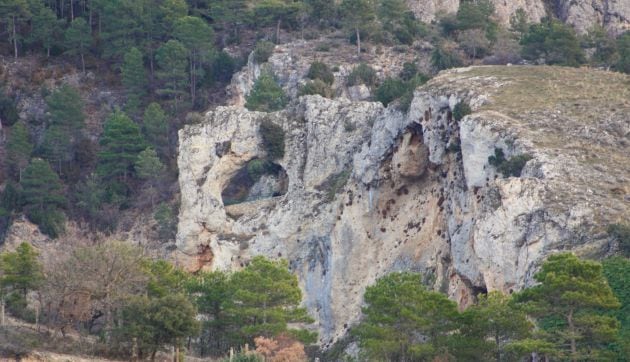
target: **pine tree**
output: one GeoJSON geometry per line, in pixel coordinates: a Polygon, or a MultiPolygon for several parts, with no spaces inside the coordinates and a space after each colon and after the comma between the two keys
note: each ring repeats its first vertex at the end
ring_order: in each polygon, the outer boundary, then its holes
{"type": "Polygon", "coordinates": [[[5,322],[5,304],[7,300],[13,300],[14,305],[16,297],[22,305],[27,305],[26,296],[29,291],[37,289],[41,284],[43,277],[41,264],[37,260],[38,254],[29,243],[22,242],[17,248],[15,252],[5,252],[0,255],[0,326],[4,326],[5,322]]]}
{"type": "Polygon", "coordinates": [[[353,332],[359,338],[359,344],[371,359],[378,360],[414,361],[438,359],[447,352],[448,339],[456,329],[457,305],[443,294],[428,291],[421,283],[421,276],[416,273],[392,273],[378,280],[375,285],[368,287],[364,295],[366,306],[363,310],[364,318],[362,322],[353,332]],[[425,337],[420,340],[418,336],[425,337]]]}
{"type": "Polygon", "coordinates": [[[120,111],[114,111],[108,118],[104,126],[104,131],[100,139],[101,151],[98,155],[98,159],[97,174],[106,180],[116,180],[125,182],[129,176],[133,174],[133,167],[140,152],[146,148],[146,147],[138,126],[126,115],[120,111]]]}
{"type": "Polygon", "coordinates": [[[40,150],[43,158],[44,158],[53,164],[53,166],[59,174],[63,174],[63,165],[73,159],[73,147],[71,138],[64,127],[57,125],[52,125],[46,130],[40,150]]]}
{"type": "Polygon", "coordinates": [[[29,162],[33,147],[29,140],[29,133],[27,128],[22,122],[18,122],[11,128],[11,132],[8,138],[6,146],[6,157],[7,166],[11,175],[19,181],[21,177],[22,172],[29,162]]]}
{"type": "Polygon", "coordinates": [[[266,73],[262,73],[256,81],[253,88],[247,98],[245,107],[251,110],[267,112],[271,112],[280,110],[284,108],[288,102],[287,96],[282,88],[276,82],[272,74],[266,73]]]}
{"type": "Polygon", "coordinates": [[[168,139],[169,127],[167,117],[161,107],[158,103],[151,103],[145,110],[143,118],[143,128],[147,139],[155,148],[160,156],[163,158],[167,157],[168,153],[169,137],[168,139]]]}
{"type": "Polygon", "coordinates": [[[147,191],[151,206],[154,205],[155,196],[154,188],[157,184],[164,173],[165,167],[159,159],[155,150],[151,148],[148,148],[139,153],[135,165],[135,170],[138,177],[145,181],[146,193],[147,191]]]}
{"type": "Polygon", "coordinates": [[[581,360],[596,360],[600,359],[601,344],[613,341],[618,330],[618,321],[613,317],[606,316],[596,313],[594,309],[607,310],[619,308],[619,302],[613,293],[604,276],[601,263],[580,260],[573,254],[565,253],[550,256],[534,278],[540,284],[525,290],[515,297],[519,301],[526,304],[541,321],[546,321],[551,324],[546,329],[549,340],[555,343],[563,357],[574,361],[581,360]]]}
{"type": "Polygon", "coordinates": [[[462,360],[479,358],[485,360],[505,361],[510,344],[529,338],[534,326],[528,319],[524,311],[519,309],[514,306],[510,297],[496,291],[485,295],[481,295],[476,305],[469,307],[462,315],[462,326],[459,331],[467,340],[474,342],[469,344],[470,348],[465,356],[460,356],[462,360]]]}
{"type": "MultiPolygon", "coordinates": [[[[233,296],[233,303],[229,312],[233,317],[235,322],[238,327],[237,334],[245,342],[252,343],[254,338],[259,336],[274,337],[281,333],[292,332],[288,328],[288,323],[312,322],[305,309],[300,307],[302,295],[298,283],[297,277],[288,270],[288,263],[284,260],[275,262],[259,256],[253,258],[248,266],[233,275],[230,280],[230,286],[235,289],[233,296]]],[[[302,333],[309,343],[314,341],[314,336],[307,333],[302,333]]]]}
{"type": "Polygon", "coordinates": [[[82,70],[85,74],[85,56],[89,49],[92,40],[90,27],[83,18],[75,18],[65,32],[64,39],[64,44],[66,49],[66,53],[72,55],[79,55],[80,57],[82,70]]]}
{"type": "Polygon", "coordinates": [[[165,95],[174,100],[174,107],[176,111],[183,92],[183,90],[187,82],[187,76],[186,71],[188,63],[187,58],[187,50],[183,44],[176,40],[170,40],[157,50],[156,59],[159,68],[158,77],[163,83],[164,87],[157,90],[157,94],[165,95]]]}
{"type": "Polygon", "coordinates": [[[147,77],[143,61],[143,55],[137,48],[133,47],[125,54],[123,63],[121,70],[122,83],[127,91],[127,107],[132,110],[135,110],[139,107],[142,100],[146,94],[147,86],[147,77]]]}
{"type": "Polygon", "coordinates": [[[39,226],[42,232],[54,238],[56,238],[64,229],[64,217],[61,209],[66,203],[61,182],[58,176],[46,161],[39,159],[33,159],[29,165],[24,171],[21,182],[22,190],[22,207],[28,218],[39,226]]]}
{"type": "Polygon", "coordinates": [[[83,111],[84,104],[80,94],[76,89],[68,85],[63,85],[50,94],[46,99],[51,125],[58,125],[64,128],[68,135],[76,135],[84,126],[85,115],[83,111]]]}
{"type": "Polygon", "coordinates": [[[5,24],[8,31],[9,39],[13,46],[14,58],[18,58],[18,43],[20,39],[20,35],[18,31],[19,24],[30,18],[31,15],[26,0],[3,0],[0,4],[0,21],[5,24]]]}
{"type": "Polygon", "coordinates": [[[347,28],[352,30],[355,32],[357,45],[357,54],[360,58],[361,52],[361,36],[360,32],[362,28],[367,26],[375,20],[376,14],[376,2],[373,0],[343,0],[340,6],[341,13],[343,14],[344,21],[347,28]]]}
{"type": "Polygon", "coordinates": [[[45,50],[48,58],[49,57],[51,48],[55,45],[58,40],[61,29],[61,24],[56,15],[51,9],[38,1],[36,8],[31,10],[32,14],[32,30],[29,39],[31,43],[39,43],[45,50]]]}
{"type": "Polygon", "coordinates": [[[173,35],[177,39],[185,46],[188,52],[189,68],[189,85],[192,104],[194,105],[196,100],[196,91],[198,80],[202,75],[201,70],[201,64],[211,50],[214,39],[213,29],[209,27],[205,21],[197,17],[187,16],[175,20],[173,35]]]}

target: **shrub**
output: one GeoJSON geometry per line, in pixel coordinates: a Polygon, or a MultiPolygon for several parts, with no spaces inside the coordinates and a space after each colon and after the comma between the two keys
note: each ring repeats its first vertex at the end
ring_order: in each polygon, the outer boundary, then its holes
{"type": "Polygon", "coordinates": [[[619,58],[616,65],[616,69],[622,72],[629,73],[630,75],[630,32],[627,32],[618,38],[617,42],[617,46],[619,55],[619,58]]]}
{"type": "Polygon", "coordinates": [[[376,84],[377,80],[376,71],[371,67],[364,63],[362,63],[355,67],[352,71],[348,77],[347,82],[347,86],[356,86],[354,85],[364,84],[368,86],[372,86],[376,84]]]}
{"type": "Polygon", "coordinates": [[[224,51],[221,51],[213,60],[211,66],[211,78],[212,80],[225,83],[230,81],[234,72],[238,70],[238,64],[237,60],[224,51]]]}
{"type": "Polygon", "coordinates": [[[329,67],[323,62],[316,61],[311,64],[308,72],[307,77],[312,80],[320,80],[327,84],[332,85],[335,79],[333,73],[329,67]]]}
{"type": "Polygon", "coordinates": [[[268,158],[271,160],[279,159],[284,157],[285,151],[285,135],[284,130],[280,127],[267,119],[262,121],[260,125],[260,131],[264,147],[267,153],[268,158]]]}
{"type": "Polygon", "coordinates": [[[462,66],[463,62],[460,56],[456,50],[442,45],[438,45],[433,51],[431,57],[431,62],[432,66],[438,70],[443,70],[462,66]]]}
{"type": "Polygon", "coordinates": [[[323,97],[330,98],[333,96],[333,92],[330,86],[320,79],[316,79],[308,82],[301,87],[299,93],[300,96],[305,95],[319,95],[323,97]]]}
{"type": "Polygon", "coordinates": [[[609,225],[607,229],[607,233],[613,238],[619,242],[619,248],[622,253],[626,256],[630,256],[630,224],[625,224],[618,223],[609,225]]]}
{"type": "Polygon", "coordinates": [[[268,61],[274,50],[275,46],[272,42],[266,41],[261,41],[256,44],[254,51],[254,60],[258,63],[264,63],[268,61]]]}
{"type": "Polygon", "coordinates": [[[15,100],[6,95],[4,91],[0,89],[0,118],[2,121],[4,126],[11,126],[19,120],[19,115],[16,107],[15,100]]]}
{"type": "Polygon", "coordinates": [[[462,120],[465,116],[470,114],[473,112],[472,111],[469,104],[465,102],[460,102],[453,108],[452,115],[453,113],[453,118],[458,122],[462,120]]]}
{"type": "Polygon", "coordinates": [[[388,104],[397,99],[401,97],[406,91],[408,86],[406,83],[399,79],[388,78],[376,89],[375,94],[376,100],[380,101],[384,106],[388,106],[388,104]]]}
{"type": "Polygon", "coordinates": [[[514,156],[507,160],[503,151],[501,148],[495,148],[495,155],[488,157],[489,164],[493,166],[505,177],[520,177],[523,168],[527,162],[533,158],[530,154],[523,154],[514,156]]]}
{"type": "Polygon", "coordinates": [[[547,64],[553,64],[569,66],[578,66],[585,62],[585,56],[577,36],[573,28],[557,20],[546,19],[539,24],[535,24],[531,25],[528,31],[523,37],[520,44],[523,45],[522,54],[525,59],[532,60],[537,60],[543,57],[547,64]]]}
{"type": "Polygon", "coordinates": [[[280,110],[284,108],[288,102],[287,96],[282,88],[276,82],[272,74],[267,73],[263,73],[257,80],[246,101],[246,107],[251,110],[267,112],[271,112],[280,110]]]}
{"type": "Polygon", "coordinates": [[[405,80],[406,81],[411,79],[415,77],[419,72],[418,68],[416,64],[411,62],[407,62],[403,64],[403,68],[400,74],[401,79],[405,80]]]}

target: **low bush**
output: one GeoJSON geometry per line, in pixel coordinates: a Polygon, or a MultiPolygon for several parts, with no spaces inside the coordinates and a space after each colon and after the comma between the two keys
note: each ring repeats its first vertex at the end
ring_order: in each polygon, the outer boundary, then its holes
{"type": "Polygon", "coordinates": [[[262,73],[254,85],[254,86],[246,100],[245,106],[250,110],[268,112],[278,111],[284,108],[288,102],[287,96],[282,88],[276,82],[272,74],[266,73],[262,73]]]}
{"type": "Polygon", "coordinates": [[[442,70],[459,67],[463,66],[463,62],[459,54],[455,49],[447,47],[443,45],[438,45],[440,46],[436,46],[432,53],[431,58],[431,62],[432,66],[438,70],[442,70]]]}
{"type": "Polygon", "coordinates": [[[355,67],[352,71],[348,77],[347,82],[347,86],[353,86],[361,84],[365,84],[367,86],[371,86],[375,85],[377,81],[377,77],[376,72],[372,67],[364,63],[362,63],[355,67]]]}
{"type": "Polygon", "coordinates": [[[501,148],[495,148],[495,154],[488,158],[489,164],[493,166],[505,177],[520,177],[523,168],[527,162],[533,158],[530,154],[523,154],[514,156],[508,159],[505,158],[505,154],[501,148]]]}
{"type": "Polygon", "coordinates": [[[465,102],[459,102],[453,109],[452,114],[454,119],[458,122],[460,122],[466,115],[470,115],[472,112],[472,110],[469,104],[465,102]]]}
{"type": "Polygon", "coordinates": [[[388,78],[377,88],[375,92],[375,96],[376,100],[382,103],[386,107],[393,101],[403,96],[407,90],[408,86],[405,82],[400,79],[388,78]]]}
{"type": "Polygon", "coordinates": [[[330,85],[319,79],[317,79],[308,82],[301,87],[299,91],[299,96],[308,95],[319,95],[328,98],[332,98],[333,94],[333,91],[330,85]]]}
{"type": "Polygon", "coordinates": [[[275,124],[271,120],[266,119],[261,123],[259,128],[261,135],[264,147],[267,153],[267,157],[271,160],[281,159],[285,153],[285,134],[283,128],[275,124]]]}
{"type": "Polygon", "coordinates": [[[256,44],[254,51],[254,60],[259,64],[267,62],[270,57],[273,53],[275,46],[272,42],[266,41],[261,41],[256,44]]]}
{"type": "Polygon", "coordinates": [[[320,80],[327,84],[332,85],[335,79],[332,71],[329,66],[322,62],[316,61],[311,64],[308,72],[307,77],[312,80],[320,80]]]}
{"type": "Polygon", "coordinates": [[[616,223],[608,226],[607,231],[608,234],[619,243],[619,249],[622,254],[630,258],[630,224],[626,224],[616,223]]]}

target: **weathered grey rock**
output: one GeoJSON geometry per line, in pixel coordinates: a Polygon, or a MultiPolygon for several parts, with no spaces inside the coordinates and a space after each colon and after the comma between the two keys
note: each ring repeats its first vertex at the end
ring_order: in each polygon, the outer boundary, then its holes
{"type": "Polygon", "coordinates": [[[627,157],[630,153],[628,107],[624,96],[629,78],[625,75],[579,69],[516,67],[473,67],[444,72],[417,91],[408,114],[375,103],[325,99],[318,96],[302,97],[285,111],[265,115],[234,107],[220,107],[206,114],[205,122],[180,130],[179,168],[181,203],[177,241],[180,260],[190,268],[237,269],[253,255],[287,258],[305,293],[305,305],[316,320],[322,346],[327,347],[359,319],[363,291],[379,277],[396,270],[422,271],[431,287],[443,291],[462,306],[473,302],[473,288],[510,292],[528,285],[544,256],[569,249],[581,255],[602,256],[612,248],[602,231],[608,223],[630,217],[627,157]],[[286,171],[289,185],[285,195],[225,207],[220,193],[233,177],[250,159],[264,157],[258,125],[263,118],[282,126],[286,134],[285,157],[277,163],[286,171]],[[525,153],[532,155],[519,177],[503,178],[488,162],[496,147],[503,149],[507,158],[525,153]],[[465,99],[475,112],[458,122],[451,117],[451,108],[465,99]]]}
{"type": "MultiPolygon", "coordinates": [[[[495,7],[497,19],[504,24],[508,24],[512,15],[519,9],[523,9],[527,15],[529,20],[533,22],[537,22],[546,15],[544,0],[491,0],[495,7]]],[[[407,0],[408,5],[418,18],[425,22],[430,22],[435,20],[441,15],[458,12],[461,0],[407,0]]]]}
{"type": "MultiPolygon", "coordinates": [[[[511,18],[519,9],[523,9],[531,22],[536,22],[552,13],[562,20],[574,26],[579,33],[587,33],[594,25],[600,25],[613,34],[620,34],[630,29],[630,2],[626,0],[556,0],[552,1],[536,0],[491,0],[495,7],[495,17],[501,24],[508,25],[511,18]]],[[[458,10],[461,0],[406,0],[409,6],[418,18],[425,22],[435,21],[442,14],[454,13],[458,10]]]]}
{"type": "Polygon", "coordinates": [[[630,29],[630,2],[626,0],[556,0],[557,6],[558,17],[564,21],[574,26],[578,32],[583,33],[587,32],[596,25],[604,26],[610,32],[614,34],[620,34],[630,29]]]}

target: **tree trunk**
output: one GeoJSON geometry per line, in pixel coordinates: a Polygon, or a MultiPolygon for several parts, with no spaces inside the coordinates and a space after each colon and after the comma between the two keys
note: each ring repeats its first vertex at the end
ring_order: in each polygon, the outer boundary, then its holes
{"type": "Polygon", "coordinates": [[[279,44],[279,36],[281,23],[281,19],[279,19],[277,23],[276,29],[275,40],[275,44],[279,44]]]}
{"type": "Polygon", "coordinates": [[[573,313],[575,312],[571,308],[567,317],[567,321],[569,326],[569,333],[571,353],[571,360],[575,362],[577,361],[576,354],[577,352],[575,334],[575,327],[573,319],[573,313]]]}
{"type": "Polygon", "coordinates": [[[17,39],[16,24],[17,21],[16,16],[13,16],[12,25],[13,40],[14,50],[14,58],[17,59],[18,57],[17,39]]]}
{"type": "Polygon", "coordinates": [[[71,21],[75,20],[74,19],[74,8],[73,4],[74,0],[70,0],[70,11],[71,21]]]}
{"type": "Polygon", "coordinates": [[[0,300],[0,326],[4,326],[5,324],[5,300],[3,295],[0,300]]]}
{"type": "Polygon", "coordinates": [[[85,75],[85,64],[84,55],[82,51],[81,54],[81,62],[83,74],[85,75]]]}
{"type": "Polygon", "coordinates": [[[499,334],[497,332],[495,335],[496,351],[496,355],[495,357],[497,362],[500,362],[501,360],[500,340],[499,334]]]}
{"type": "Polygon", "coordinates": [[[357,48],[358,53],[357,54],[359,58],[361,55],[361,45],[360,32],[358,27],[355,28],[356,32],[356,36],[357,48]]]}

